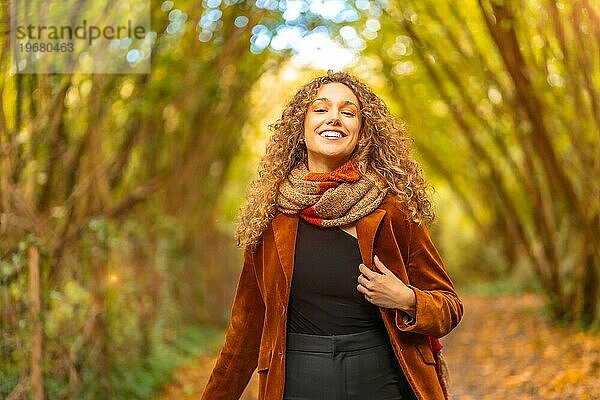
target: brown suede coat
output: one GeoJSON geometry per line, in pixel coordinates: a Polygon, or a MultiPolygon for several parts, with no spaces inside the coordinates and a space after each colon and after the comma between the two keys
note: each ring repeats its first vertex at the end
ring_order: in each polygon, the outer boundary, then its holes
{"type": "MultiPolygon", "coordinates": [[[[284,391],[287,308],[293,271],[295,244],[299,216],[278,214],[264,233],[261,242],[254,251],[247,250],[233,305],[230,325],[226,334],[224,345],[202,396],[202,400],[233,400],[239,398],[256,367],[259,375],[259,400],[282,400],[284,391]]],[[[404,324],[401,311],[379,308],[398,361],[418,398],[422,400],[443,400],[444,396],[436,374],[434,357],[427,344],[426,336],[441,337],[450,332],[461,321],[462,305],[425,227],[411,221],[404,206],[396,197],[388,194],[379,208],[357,222],[358,243],[364,264],[374,269],[373,258],[375,254],[399,278],[413,289],[416,295],[416,322],[409,327],[404,324]]]]}

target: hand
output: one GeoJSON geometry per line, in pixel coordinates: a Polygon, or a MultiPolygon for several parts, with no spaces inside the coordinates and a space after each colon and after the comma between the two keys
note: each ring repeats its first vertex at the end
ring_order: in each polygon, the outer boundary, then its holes
{"type": "Polygon", "coordinates": [[[374,260],[374,264],[381,273],[373,271],[361,263],[359,267],[361,274],[358,278],[358,283],[357,290],[364,295],[367,300],[373,304],[381,307],[393,309],[400,309],[414,318],[416,312],[415,308],[416,304],[416,300],[414,292],[389,270],[375,254],[374,260]]]}

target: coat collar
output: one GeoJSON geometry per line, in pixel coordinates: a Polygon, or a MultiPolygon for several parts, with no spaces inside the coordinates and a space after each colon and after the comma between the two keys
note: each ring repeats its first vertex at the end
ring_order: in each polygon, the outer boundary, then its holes
{"type": "Polygon", "coordinates": [[[272,225],[274,236],[275,245],[284,274],[289,285],[290,284],[293,271],[294,257],[296,238],[299,221],[299,217],[297,214],[291,215],[280,213],[272,220],[272,225]]]}
{"type": "Polygon", "coordinates": [[[369,268],[373,269],[373,257],[375,236],[386,212],[384,209],[377,209],[370,214],[362,218],[358,221],[356,226],[360,251],[363,262],[369,268]]]}
{"type": "MultiPolygon", "coordinates": [[[[274,234],[275,245],[284,274],[288,283],[291,281],[293,271],[295,247],[299,218],[298,214],[290,215],[279,213],[272,221],[272,227],[274,234]]],[[[363,261],[369,268],[373,268],[373,253],[375,236],[386,212],[385,210],[377,209],[359,220],[356,225],[357,231],[359,248],[363,261]]]]}

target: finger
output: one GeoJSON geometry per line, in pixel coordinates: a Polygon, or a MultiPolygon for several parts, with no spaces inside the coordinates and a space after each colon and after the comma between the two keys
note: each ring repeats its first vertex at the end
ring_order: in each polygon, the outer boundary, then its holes
{"type": "Polygon", "coordinates": [[[359,275],[358,280],[359,284],[367,288],[370,288],[370,282],[363,274],[359,275]]]}
{"type": "Polygon", "coordinates": [[[365,287],[363,285],[359,284],[358,286],[357,284],[357,290],[362,294],[366,295],[370,295],[370,291],[365,287]]]}
{"type": "Polygon", "coordinates": [[[387,274],[391,274],[391,272],[381,261],[376,254],[374,257],[374,263],[380,272],[387,275],[387,274]]]}
{"type": "Polygon", "coordinates": [[[377,273],[371,270],[365,265],[361,263],[360,265],[359,263],[359,269],[362,274],[368,279],[370,280],[373,277],[377,275],[377,273]]]}

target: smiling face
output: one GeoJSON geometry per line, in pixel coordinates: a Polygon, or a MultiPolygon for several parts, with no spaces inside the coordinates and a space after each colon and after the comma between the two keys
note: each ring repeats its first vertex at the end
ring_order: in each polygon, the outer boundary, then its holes
{"type": "Polygon", "coordinates": [[[361,126],[361,119],[358,99],[349,87],[341,83],[335,82],[321,86],[315,98],[309,106],[304,120],[304,137],[307,149],[308,169],[312,172],[328,172],[340,166],[350,158],[359,139],[361,126]]]}

